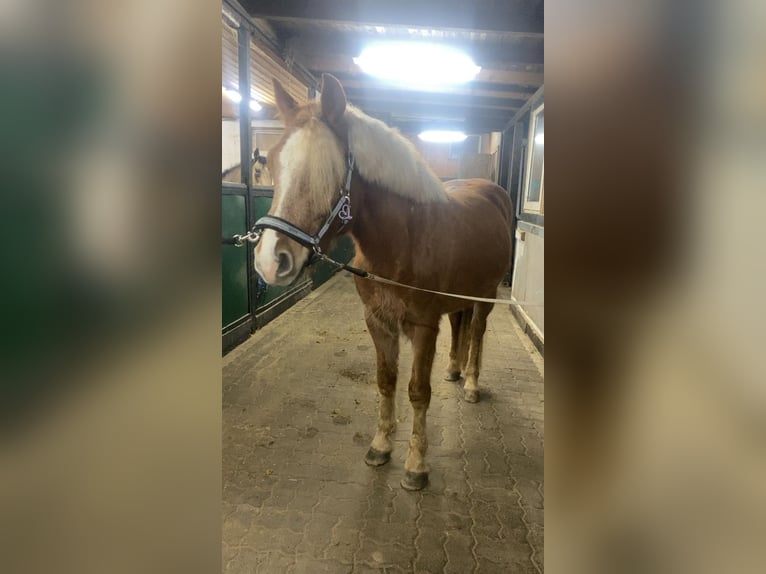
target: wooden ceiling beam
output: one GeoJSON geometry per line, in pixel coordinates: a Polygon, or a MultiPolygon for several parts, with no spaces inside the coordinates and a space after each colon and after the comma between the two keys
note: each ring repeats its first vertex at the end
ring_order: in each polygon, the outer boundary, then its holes
{"type": "Polygon", "coordinates": [[[496,84],[481,84],[474,82],[466,85],[440,86],[434,88],[407,85],[395,86],[379,80],[357,77],[351,77],[337,76],[346,91],[376,92],[384,97],[389,93],[398,93],[443,94],[451,96],[458,96],[480,98],[501,98],[517,100],[526,100],[533,94],[534,90],[526,90],[504,89],[504,85],[496,84]]]}
{"type": "Polygon", "coordinates": [[[416,92],[402,92],[390,91],[383,93],[373,90],[362,90],[346,89],[347,98],[354,103],[361,102],[365,103],[398,104],[404,104],[418,106],[447,106],[464,107],[476,109],[499,110],[517,109],[525,103],[527,99],[497,98],[416,92]]]}
{"type": "Polygon", "coordinates": [[[429,104],[405,102],[396,102],[377,100],[360,100],[356,101],[350,100],[367,113],[375,114],[380,113],[389,113],[393,117],[401,119],[417,119],[451,121],[459,121],[468,117],[489,119],[502,118],[507,122],[521,106],[517,106],[513,108],[493,109],[477,108],[465,105],[443,104],[429,104]]]}
{"type": "Polygon", "coordinates": [[[424,41],[447,45],[464,52],[470,56],[477,65],[484,67],[506,69],[517,66],[534,66],[541,67],[544,63],[544,46],[542,37],[530,40],[496,41],[482,39],[472,40],[464,37],[450,38],[425,38],[413,37],[407,34],[392,34],[388,31],[382,34],[361,30],[345,30],[341,31],[330,28],[319,28],[307,26],[278,28],[288,49],[308,58],[316,54],[321,54],[327,57],[338,56],[357,57],[368,44],[383,41],[424,41]]]}
{"type": "Polygon", "coordinates": [[[242,0],[241,4],[253,18],[264,18],[276,20],[319,20],[364,23],[374,25],[398,25],[453,29],[463,29],[510,32],[521,32],[544,33],[543,0],[519,0],[513,1],[475,0],[471,2],[464,0],[423,0],[416,2],[409,0],[389,0],[385,2],[378,0],[324,0],[320,2],[309,0],[242,0]]]}

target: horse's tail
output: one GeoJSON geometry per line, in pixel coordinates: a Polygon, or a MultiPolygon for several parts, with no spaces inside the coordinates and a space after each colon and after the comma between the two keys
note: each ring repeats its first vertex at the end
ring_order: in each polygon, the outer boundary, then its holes
{"type": "Polygon", "coordinates": [[[457,351],[457,361],[460,367],[460,371],[464,373],[466,368],[469,353],[470,343],[470,330],[473,314],[473,305],[459,312],[459,325],[457,351]]]}

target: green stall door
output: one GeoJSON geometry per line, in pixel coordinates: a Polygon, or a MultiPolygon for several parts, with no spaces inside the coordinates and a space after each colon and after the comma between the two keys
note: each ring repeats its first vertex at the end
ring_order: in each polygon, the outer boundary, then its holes
{"type": "MultiPolygon", "coordinates": [[[[222,326],[225,328],[248,314],[247,254],[252,251],[246,247],[238,247],[231,245],[222,245],[222,326]]],[[[247,230],[245,206],[245,197],[237,195],[222,195],[222,237],[231,237],[236,234],[244,234],[247,230]]]]}

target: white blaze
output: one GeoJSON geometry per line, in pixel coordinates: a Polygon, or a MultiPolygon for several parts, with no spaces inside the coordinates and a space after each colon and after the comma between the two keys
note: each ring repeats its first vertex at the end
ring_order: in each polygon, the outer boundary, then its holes
{"type": "MultiPolygon", "coordinates": [[[[338,192],[345,170],[344,154],[336,138],[328,127],[316,119],[311,119],[308,124],[290,135],[279,153],[278,180],[275,187],[275,202],[271,214],[282,218],[310,233],[316,233],[313,222],[328,215],[338,192]]],[[[260,247],[255,257],[256,270],[270,283],[274,280],[278,264],[277,244],[279,236],[274,230],[266,229],[262,235],[260,247]]],[[[308,254],[306,248],[303,260],[293,262],[297,268],[301,268],[308,254]]]]}

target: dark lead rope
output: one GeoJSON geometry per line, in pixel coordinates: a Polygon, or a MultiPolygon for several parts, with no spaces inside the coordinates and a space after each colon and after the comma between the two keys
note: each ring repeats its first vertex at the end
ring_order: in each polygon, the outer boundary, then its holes
{"type": "Polygon", "coordinates": [[[514,306],[543,306],[543,303],[534,303],[512,299],[504,299],[477,297],[473,296],[456,294],[417,287],[405,284],[379,276],[344,263],[339,262],[320,252],[316,252],[316,258],[323,260],[353,274],[366,279],[394,286],[433,294],[443,296],[479,302],[513,305],[514,306]]]}

